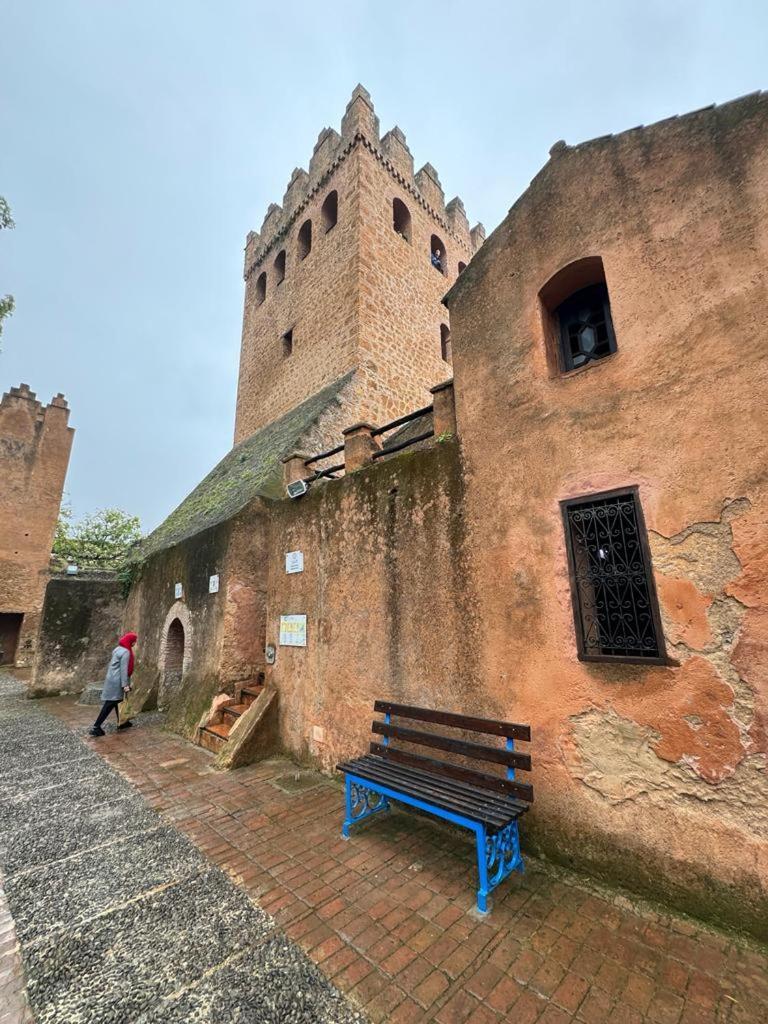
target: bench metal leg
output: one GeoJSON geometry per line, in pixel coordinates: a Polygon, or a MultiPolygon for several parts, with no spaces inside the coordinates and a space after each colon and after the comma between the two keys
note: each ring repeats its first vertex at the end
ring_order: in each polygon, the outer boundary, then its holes
{"type": "Polygon", "coordinates": [[[342,829],[342,835],[343,839],[349,839],[351,826],[375,814],[389,809],[389,802],[386,796],[367,787],[362,783],[347,775],[346,779],[345,800],[345,819],[342,829]]]}
{"type": "Polygon", "coordinates": [[[484,914],[488,912],[488,895],[515,870],[522,872],[524,868],[520,850],[518,824],[515,820],[498,832],[489,836],[484,826],[476,825],[476,832],[478,871],[480,885],[477,894],[477,903],[478,911],[484,914]]]}

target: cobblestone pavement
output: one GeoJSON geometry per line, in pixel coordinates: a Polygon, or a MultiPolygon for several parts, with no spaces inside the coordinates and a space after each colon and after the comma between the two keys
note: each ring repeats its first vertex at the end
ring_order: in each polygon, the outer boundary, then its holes
{"type": "MultiPolygon", "coordinates": [[[[287,761],[264,762],[227,774],[206,772],[211,755],[154,726],[87,741],[213,861],[261,904],[321,969],[374,1022],[434,1021],[438,1024],[570,1024],[766,1024],[768,1020],[768,951],[640,904],[529,860],[525,877],[516,876],[497,890],[491,915],[482,921],[474,914],[474,848],[460,833],[406,812],[383,816],[360,828],[348,843],[341,841],[342,787],[312,773],[300,773],[287,761]]],[[[75,729],[83,731],[93,712],[66,701],[45,702],[75,729]]]]}
{"type": "MultiPolygon", "coordinates": [[[[15,926],[15,937],[0,902],[0,1024],[17,1024],[26,1020],[19,946],[26,976],[28,998],[37,1024],[182,1024],[321,1022],[352,1024],[363,1020],[270,916],[140,796],[136,789],[39,702],[23,700],[23,688],[6,675],[0,675],[0,859],[6,905],[15,926]]],[[[204,758],[196,767],[207,778],[210,770],[204,758]]],[[[140,748],[142,727],[130,731],[140,748]]],[[[83,707],[81,711],[89,721],[95,709],[83,707]]]]}

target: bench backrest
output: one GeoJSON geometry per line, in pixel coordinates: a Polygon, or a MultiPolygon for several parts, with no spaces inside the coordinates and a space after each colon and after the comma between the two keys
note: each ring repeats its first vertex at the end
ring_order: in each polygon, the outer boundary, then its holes
{"type": "Polygon", "coordinates": [[[374,704],[374,711],[385,714],[385,721],[373,720],[372,732],[384,738],[382,742],[372,742],[370,746],[371,753],[443,776],[466,782],[529,802],[533,802],[533,788],[530,784],[518,782],[515,777],[515,770],[531,771],[531,757],[514,749],[514,740],[530,742],[530,726],[397,704],[377,699],[374,704]],[[477,761],[494,763],[506,767],[506,778],[454,763],[396,748],[392,743],[397,740],[412,745],[441,750],[477,761]],[[506,741],[505,747],[489,746],[450,736],[391,723],[392,717],[434,724],[464,731],[504,737],[506,741]]]}

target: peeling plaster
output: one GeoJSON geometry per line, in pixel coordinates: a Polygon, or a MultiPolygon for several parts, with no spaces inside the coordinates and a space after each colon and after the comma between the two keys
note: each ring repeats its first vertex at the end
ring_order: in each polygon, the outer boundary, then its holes
{"type": "Polygon", "coordinates": [[[603,800],[613,805],[629,802],[681,811],[688,810],[706,814],[718,822],[726,821],[768,839],[768,817],[763,812],[768,800],[768,762],[764,754],[750,756],[744,759],[732,775],[716,786],[710,785],[698,776],[693,765],[685,763],[672,764],[656,755],[653,748],[660,740],[660,734],[650,727],[640,725],[613,712],[594,709],[571,717],[574,743],[565,752],[566,763],[572,775],[603,800]]]}

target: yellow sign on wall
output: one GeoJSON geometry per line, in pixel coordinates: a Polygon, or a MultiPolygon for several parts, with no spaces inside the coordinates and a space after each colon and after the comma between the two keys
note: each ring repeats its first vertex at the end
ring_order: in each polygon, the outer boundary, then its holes
{"type": "Polygon", "coordinates": [[[281,615],[280,618],[279,645],[284,646],[307,647],[307,618],[306,614],[281,615]]]}

